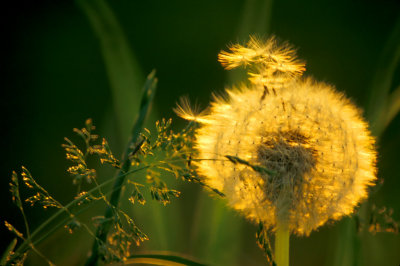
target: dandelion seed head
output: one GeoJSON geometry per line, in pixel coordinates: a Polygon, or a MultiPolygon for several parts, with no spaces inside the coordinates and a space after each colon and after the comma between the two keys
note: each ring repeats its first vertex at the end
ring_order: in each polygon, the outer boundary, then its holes
{"type": "Polygon", "coordinates": [[[288,45],[278,46],[274,38],[262,43],[252,37],[246,46],[235,45],[230,48],[231,53],[221,52],[218,59],[228,70],[241,65],[246,66],[253,64],[257,72],[250,72],[248,85],[242,85],[237,89],[227,89],[228,98],[215,98],[207,114],[202,115],[201,125],[196,134],[196,147],[199,159],[208,159],[195,162],[199,173],[208,185],[224,193],[230,206],[238,210],[251,220],[264,223],[266,227],[275,230],[278,219],[288,219],[290,231],[299,235],[307,235],[330,219],[336,220],[353,212],[355,206],[367,197],[367,188],[372,185],[376,177],[374,139],[371,135],[359,109],[333,87],[309,78],[299,78],[304,69],[304,64],[295,57],[294,51],[288,45]],[[233,164],[226,160],[225,155],[234,156],[274,171],[276,175],[257,172],[245,165],[233,164]]]}

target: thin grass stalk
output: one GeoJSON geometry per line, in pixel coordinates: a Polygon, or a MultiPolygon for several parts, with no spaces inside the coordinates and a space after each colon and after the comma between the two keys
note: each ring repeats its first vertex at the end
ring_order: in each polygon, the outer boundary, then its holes
{"type": "MultiPolygon", "coordinates": [[[[131,165],[130,159],[130,155],[134,152],[136,148],[135,144],[137,143],[145,121],[150,109],[151,103],[154,97],[157,81],[155,77],[155,71],[153,71],[148,77],[144,86],[143,94],[141,102],[139,115],[132,130],[132,135],[123,157],[123,162],[120,170],[117,174],[117,177],[114,184],[114,188],[116,188],[111,195],[110,200],[111,206],[106,207],[105,218],[108,222],[103,223],[97,230],[96,237],[101,241],[105,242],[112,225],[112,220],[107,220],[112,217],[114,212],[114,208],[118,206],[121,192],[121,187],[125,180],[126,174],[129,170],[131,165]]],[[[99,258],[98,241],[94,241],[91,257],[87,260],[86,265],[96,265],[99,258]]]]}
{"type": "MultiPolygon", "coordinates": [[[[61,226],[65,225],[66,221],[70,220],[70,216],[58,225],[50,229],[46,229],[46,228],[61,215],[66,213],[66,210],[68,210],[75,206],[78,202],[82,201],[89,193],[89,195],[95,192],[101,188],[115,181],[119,177],[115,177],[108,180],[88,191],[86,194],[79,197],[70,202],[61,209],[60,209],[38,227],[34,231],[31,235],[30,239],[28,238],[18,247],[15,253],[20,254],[24,253],[28,247],[31,241],[35,246],[48,236],[50,231],[52,232],[61,226]],[[37,235],[45,229],[47,234],[41,236],[38,240],[34,240],[37,235]]],[[[138,168],[127,172],[123,175],[126,176],[138,172],[145,169],[149,168],[151,166],[143,166],[145,167],[138,168]]],[[[74,214],[80,214],[81,210],[80,211],[74,214]]]]}
{"type": "MultiPolygon", "coordinates": [[[[102,183],[90,190],[85,194],[75,199],[66,205],[55,213],[48,219],[37,228],[33,233],[30,240],[26,239],[17,250],[16,253],[24,253],[29,244],[29,240],[34,245],[36,245],[53,233],[54,231],[67,224],[67,222],[71,220],[71,217],[69,216],[58,223],[54,226],[50,228],[47,227],[61,215],[66,213],[66,211],[72,209],[77,203],[81,201],[89,194],[89,195],[106,186],[117,179],[117,176],[102,183]],[[46,229],[46,233],[42,235],[36,239],[36,235],[46,229]]],[[[158,165],[149,165],[142,167],[126,172],[124,175],[125,176],[139,172],[146,169],[158,165]]],[[[87,204],[87,205],[74,212],[74,215],[78,215],[86,210],[91,207],[91,204],[87,204]]],[[[104,195],[112,194],[114,190],[119,189],[119,187],[114,187],[104,195]]],[[[171,163],[176,161],[172,160],[171,163]]],[[[159,164],[166,163],[163,162],[159,164]]],[[[201,182],[200,184],[204,186],[201,182]]]]}

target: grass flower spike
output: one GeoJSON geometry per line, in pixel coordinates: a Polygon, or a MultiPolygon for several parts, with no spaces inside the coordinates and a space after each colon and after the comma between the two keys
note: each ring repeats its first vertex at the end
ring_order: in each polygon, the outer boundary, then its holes
{"type": "Polygon", "coordinates": [[[371,135],[359,109],[333,87],[325,83],[317,82],[310,78],[300,78],[305,65],[296,58],[294,50],[288,45],[278,46],[274,38],[262,43],[252,37],[247,46],[235,45],[230,48],[231,52],[222,51],[219,55],[219,60],[227,70],[243,65],[249,69],[249,84],[227,90],[228,97],[215,97],[207,115],[202,115],[198,121],[201,125],[197,132],[195,145],[200,159],[196,164],[198,171],[208,185],[224,193],[230,206],[238,210],[251,220],[263,223],[265,227],[275,231],[279,229],[279,224],[285,224],[290,232],[299,235],[307,235],[329,220],[336,220],[353,212],[354,208],[367,196],[367,187],[373,185],[376,178],[374,139],[371,135]]]}

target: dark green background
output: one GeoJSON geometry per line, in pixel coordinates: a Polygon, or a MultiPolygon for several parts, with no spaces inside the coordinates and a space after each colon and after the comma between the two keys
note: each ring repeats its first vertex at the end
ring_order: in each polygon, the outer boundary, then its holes
{"type": "MultiPolygon", "coordinates": [[[[307,61],[306,74],[335,85],[361,107],[365,108],[370,101],[372,81],[380,67],[380,62],[384,48],[397,46],[387,42],[400,19],[400,1],[301,1],[289,0],[273,1],[269,7],[259,0],[247,1],[229,0],[209,1],[141,1],[118,0],[108,1],[124,31],[141,71],[138,75],[142,80],[155,67],[159,81],[153,111],[153,118],[172,117],[177,130],[184,125],[171,111],[180,95],[188,95],[206,107],[212,92],[221,92],[229,82],[227,72],[217,63],[217,54],[229,44],[244,40],[248,33],[257,33],[262,36],[274,34],[298,47],[299,57],[307,61]],[[248,19],[243,18],[246,3],[256,6],[248,19]]],[[[125,141],[115,137],[115,115],[111,91],[98,40],[83,12],[74,1],[39,1],[14,1],[2,7],[1,25],[2,29],[2,81],[1,112],[2,116],[1,203],[1,224],[5,218],[23,230],[22,218],[11,202],[8,186],[11,170],[19,170],[20,165],[26,166],[43,186],[65,204],[73,197],[75,190],[65,170],[68,164],[61,146],[64,136],[72,137],[72,127],[81,127],[86,118],[92,117],[99,133],[109,139],[112,148],[119,153],[125,141]]],[[[155,206],[156,212],[136,210],[139,223],[151,237],[142,249],[148,251],[166,250],[188,255],[200,261],[220,265],[255,265],[265,261],[254,240],[255,227],[233,212],[221,209],[222,203],[211,198],[194,184],[183,184],[170,179],[171,186],[182,190],[182,197],[165,208],[155,206]]],[[[383,134],[378,146],[379,154],[379,176],[385,180],[383,187],[372,199],[379,206],[388,206],[394,208],[394,217],[400,221],[400,166],[399,161],[400,139],[400,118],[398,115],[383,134]]],[[[330,223],[307,238],[293,237],[291,248],[291,265],[333,265],[336,236],[339,223],[330,223]]],[[[41,250],[63,266],[81,263],[90,245],[84,233],[71,236],[59,232],[59,238],[53,238],[41,246],[41,250]]],[[[360,265],[398,265],[400,261],[400,236],[381,233],[370,238],[362,260],[358,260],[360,265]]],[[[35,228],[52,212],[34,208],[27,211],[35,228]]],[[[13,237],[1,226],[1,251],[13,237]]],[[[392,90],[400,84],[399,66],[396,68],[392,90]]],[[[127,110],[135,110],[135,106],[126,106],[127,110]]],[[[131,90],[141,91],[139,86],[131,90]]]]}

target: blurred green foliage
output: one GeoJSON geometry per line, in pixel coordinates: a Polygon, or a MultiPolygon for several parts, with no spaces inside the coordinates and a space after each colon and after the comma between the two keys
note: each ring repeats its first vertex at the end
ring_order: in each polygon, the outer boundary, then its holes
{"type": "MultiPolygon", "coordinates": [[[[291,0],[273,1],[250,0],[190,1],[124,1],[107,1],[126,37],[126,46],[132,51],[130,64],[134,65],[131,79],[117,71],[110,77],[109,65],[116,64],[113,55],[105,55],[99,35],[75,1],[11,1],[3,10],[3,84],[1,103],[3,122],[1,173],[1,217],[22,228],[23,223],[17,208],[12,205],[8,185],[12,169],[18,169],[21,164],[27,166],[40,184],[44,186],[63,203],[67,203],[75,192],[71,179],[66,171],[68,164],[61,146],[63,137],[70,134],[72,128],[80,126],[86,118],[91,117],[119,158],[126,142],[121,126],[132,125],[141,87],[145,73],[157,68],[159,83],[153,106],[153,119],[173,117],[173,126],[180,128],[184,124],[171,112],[178,98],[185,94],[198,101],[205,107],[210,99],[211,92],[219,92],[236,78],[228,75],[217,62],[217,53],[229,44],[244,40],[250,32],[265,36],[273,33],[298,47],[299,57],[308,61],[306,75],[312,74],[316,79],[334,84],[360,106],[369,110],[381,105],[379,79],[397,50],[400,42],[393,33],[400,22],[400,2],[387,0],[298,1],[291,0]],[[138,83],[135,87],[125,86],[122,96],[117,96],[111,87],[118,77],[127,79],[127,84],[138,83]]],[[[194,257],[199,261],[219,265],[258,265],[266,262],[255,241],[256,226],[247,222],[239,215],[225,208],[223,202],[194,184],[169,179],[166,184],[181,191],[180,199],[165,207],[149,202],[149,207],[135,206],[131,211],[137,222],[150,238],[137,251],[169,251],[194,257]]],[[[379,177],[385,179],[382,188],[369,200],[379,206],[388,206],[394,209],[394,218],[400,221],[400,199],[397,192],[400,182],[400,166],[397,152],[400,148],[400,116],[397,115],[382,134],[378,144],[379,156],[379,177]]],[[[292,237],[291,252],[291,265],[332,265],[335,260],[337,234],[352,228],[344,226],[346,221],[327,225],[307,238],[292,237]]],[[[359,244],[363,253],[355,260],[358,265],[397,265],[400,261],[400,236],[388,233],[364,236],[359,244]]],[[[70,234],[60,231],[38,247],[54,260],[69,265],[83,262],[93,241],[84,234],[70,234]]],[[[26,208],[33,229],[40,224],[52,211],[43,211],[38,208],[26,208]]],[[[382,86],[382,90],[392,91],[400,84],[400,67],[398,63],[393,69],[392,81],[382,86]]],[[[13,236],[3,227],[1,231],[1,251],[6,248],[13,236]]],[[[102,181],[113,173],[104,171],[101,176],[102,181]]],[[[35,265],[36,257],[30,262],[35,265]]]]}

